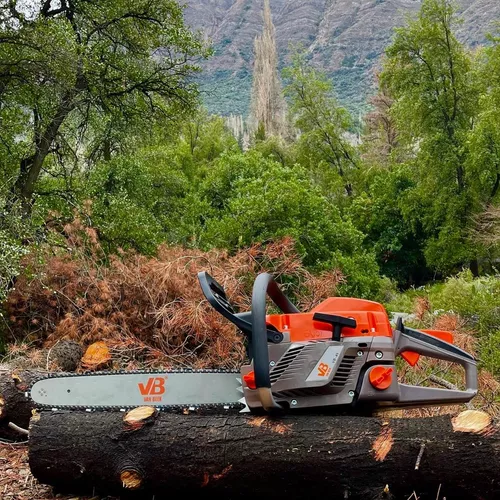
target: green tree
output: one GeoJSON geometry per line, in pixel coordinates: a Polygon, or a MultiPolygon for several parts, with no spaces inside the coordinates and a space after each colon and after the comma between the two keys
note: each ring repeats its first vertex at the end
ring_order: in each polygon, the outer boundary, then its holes
{"type": "Polygon", "coordinates": [[[470,153],[467,165],[471,172],[471,181],[476,183],[476,189],[484,189],[482,201],[487,204],[496,201],[500,186],[500,131],[499,127],[500,121],[500,36],[490,36],[488,40],[492,43],[479,51],[475,60],[476,71],[480,93],[475,121],[469,137],[470,153]]]}
{"type": "Polygon", "coordinates": [[[331,82],[325,74],[309,65],[303,52],[296,52],[293,57],[291,66],[282,71],[287,84],[284,91],[290,102],[290,112],[295,127],[300,133],[297,142],[297,158],[300,163],[308,168],[312,174],[316,177],[319,184],[324,186],[326,192],[343,192],[349,195],[353,195],[353,184],[354,174],[358,167],[358,160],[355,148],[348,139],[348,131],[352,123],[348,111],[341,107],[333,96],[333,87],[331,82]]]}
{"type": "Polygon", "coordinates": [[[209,165],[220,156],[223,152],[233,150],[239,150],[238,141],[228,129],[222,117],[214,116],[210,116],[205,109],[200,109],[192,119],[186,120],[179,126],[180,133],[172,142],[172,147],[176,152],[181,167],[185,174],[192,180],[203,176],[209,165]]]}
{"type": "Polygon", "coordinates": [[[365,189],[355,197],[349,208],[349,212],[357,228],[366,234],[365,246],[374,252],[382,274],[397,282],[402,287],[421,285],[433,276],[425,262],[424,249],[426,240],[421,227],[417,220],[410,221],[404,217],[407,194],[415,188],[415,183],[407,166],[403,165],[394,165],[384,168],[374,168],[365,173],[365,189]]]}
{"type": "Polygon", "coordinates": [[[374,298],[380,284],[377,267],[373,253],[363,249],[363,235],[348,218],[342,216],[335,204],[321,193],[321,189],[313,184],[306,169],[297,165],[286,166],[256,151],[251,151],[246,154],[238,153],[224,154],[214,164],[211,172],[202,186],[201,194],[211,209],[205,213],[205,229],[200,237],[202,245],[234,249],[290,235],[296,241],[304,263],[312,270],[341,269],[347,277],[347,284],[341,288],[341,293],[374,298]]]}
{"type": "Polygon", "coordinates": [[[184,24],[182,9],[175,0],[104,0],[97,2],[86,0],[37,1],[28,5],[15,0],[0,3],[0,114],[2,143],[9,147],[18,142],[14,151],[16,165],[14,171],[11,159],[6,166],[14,180],[12,190],[16,199],[22,199],[25,211],[29,211],[37,183],[51,155],[56,152],[66,128],[70,123],[81,129],[85,128],[90,112],[104,120],[117,117],[132,122],[147,123],[159,116],[169,119],[192,109],[197,97],[197,88],[189,78],[198,68],[192,61],[206,54],[203,44],[184,24]]]}
{"type": "Polygon", "coordinates": [[[89,215],[103,245],[107,252],[116,252],[118,248],[137,250],[145,254],[154,254],[159,244],[165,241],[187,245],[196,245],[201,229],[200,216],[206,209],[180,164],[176,149],[169,146],[160,147],[156,145],[137,149],[132,155],[121,155],[109,161],[102,161],[92,170],[82,194],[82,201],[86,198],[93,201],[89,215]]]}
{"type": "MultiPolygon", "coordinates": [[[[468,151],[468,139],[477,111],[477,91],[470,53],[457,40],[453,31],[457,22],[452,4],[447,0],[424,0],[418,16],[396,31],[393,42],[386,52],[387,58],[380,78],[394,100],[391,107],[391,114],[395,118],[401,143],[406,146],[415,189],[408,191],[403,208],[405,217],[415,225],[420,223],[426,236],[425,254],[428,264],[438,271],[446,272],[476,259],[476,250],[467,238],[470,224],[470,216],[478,209],[478,205],[484,194],[474,178],[477,173],[467,169],[468,151]]],[[[486,171],[481,174],[487,178],[491,173],[486,171]]]]}

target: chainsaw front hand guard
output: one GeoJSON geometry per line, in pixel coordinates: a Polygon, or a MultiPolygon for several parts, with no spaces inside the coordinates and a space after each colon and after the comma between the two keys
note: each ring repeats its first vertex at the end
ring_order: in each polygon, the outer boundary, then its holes
{"type": "MultiPolygon", "coordinates": [[[[236,313],[227,296],[223,287],[211,276],[207,272],[203,271],[198,273],[198,278],[203,292],[207,300],[212,307],[241,330],[251,342],[252,334],[252,311],[236,313]]],[[[290,314],[299,312],[298,310],[279,289],[276,284],[276,288],[270,291],[270,296],[282,312],[290,314]]],[[[267,341],[274,343],[280,343],[283,339],[283,334],[271,325],[267,325],[267,341]]]]}
{"type": "Polygon", "coordinates": [[[449,403],[467,403],[477,394],[477,365],[475,359],[465,351],[451,344],[420,331],[405,327],[400,327],[402,331],[394,330],[395,357],[409,351],[433,358],[460,364],[465,370],[466,391],[458,390],[416,386],[404,384],[399,384],[400,394],[398,402],[402,404],[415,405],[449,403]]]}
{"type": "Polygon", "coordinates": [[[222,286],[211,275],[204,271],[197,274],[203,293],[212,307],[238,327],[249,338],[250,344],[249,353],[254,366],[256,389],[263,407],[267,410],[278,409],[283,409],[274,399],[271,390],[269,362],[268,342],[277,343],[283,341],[283,334],[267,323],[266,318],[266,300],[268,295],[283,314],[294,314],[300,312],[281,290],[270,274],[262,273],[257,277],[254,283],[252,295],[252,307],[250,312],[236,313],[230,303],[222,286]]]}

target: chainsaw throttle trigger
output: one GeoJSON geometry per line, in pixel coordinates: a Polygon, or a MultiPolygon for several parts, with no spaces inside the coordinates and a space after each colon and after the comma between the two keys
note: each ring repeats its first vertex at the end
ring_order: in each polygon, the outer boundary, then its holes
{"type": "Polygon", "coordinates": [[[342,329],[345,327],[352,328],[356,328],[357,324],[355,319],[334,315],[322,313],[315,313],[312,320],[325,323],[332,325],[332,340],[340,342],[341,338],[342,329]]]}

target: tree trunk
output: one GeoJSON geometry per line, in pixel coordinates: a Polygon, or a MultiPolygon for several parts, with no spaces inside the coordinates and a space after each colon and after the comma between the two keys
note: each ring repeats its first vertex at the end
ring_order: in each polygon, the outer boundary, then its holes
{"type": "Polygon", "coordinates": [[[11,422],[23,428],[27,428],[31,417],[33,407],[31,401],[26,398],[25,394],[34,380],[44,374],[38,371],[18,371],[6,369],[0,369],[0,437],[10,439],[24,438],[18,432],[14,431],[8,427],[8,423],[11,422]]]}
{"type": "Polygon", "coordinates": [[[20,173],[13,187],[14,200],[21,200],[23,208],[23,212],[28,216],[31,212],[31,204],[36,182],[37,182],[40,176],[42,168],[46,158],[62,124],[74,106],[74,89],[68,91],[61,101],[52,120],[40,136],[35,142],[35,152],[32,156],[22,159],[20,165],[20,173]]]}
{"type": "Polygon", "coordinates": [[[32,472],[39,481],[73,493],[88,491],[104,494],[121,494],[123,498],[223,498],[240,499],[273,498],[325,498],[332,499],[408,498],[415,492],[420,500],[442,498],[494,499],[500,496],[500,428],[498,424],[485,423],[482,431],[467,432],[448,416],[423,419],[400,419],[302,414],[273,418],[261,416],[156,413],[150,409],[138,409],[136,414],[115,412],[47,411],[37,415],[31,420],[29,461],[32,472]]]}

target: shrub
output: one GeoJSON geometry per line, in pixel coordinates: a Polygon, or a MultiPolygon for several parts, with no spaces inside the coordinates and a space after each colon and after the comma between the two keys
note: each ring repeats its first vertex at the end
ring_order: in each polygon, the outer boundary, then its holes
{"type": "Polygon", "coordinates": [[[172,153],[167,149],[157,149],[139,151],[133,156],[121,156],[107,162],[103,162],[93,169],[86,190],[86,195],[93,200],[91,217],[103,243],[109,252],[116,252],[117,248],[134,249],[147,254],[154,253],[159,243],[165,239],[166,234],[179,225],[179,214],[183,211],[185,197],[189,189],[187,178],[176,164],[172,153]]]}
{"type": "Polygon", "coordinates": [[[245,355],[244,344],[235,327],[215,311],[204,298],[197,280],[197,271],[206,270],[225,287],[231,301],[241,310],[249,309],[252,283],[258,272],[269,271],[277,277],[300,306],[310,308],[334,293],[343,276],[336,271],[314,276],[304,268],[291,239],[255,245],[232,255],[222,250],[203,251],[164,246],[160,247],[157,257],[151,258],[131,252],[110,256],[108,265],[104,265],[103,253],[95,232],[76,219],[66,230],[68,251],[53,255],[48,249],[44,259],[29,256],[24,263],[27,271],[20,276],[15,290],[11,292],[6,303],[10,324],[10,340],[27,342],[37,347],[50,347],[60,340],[76,340],[85,346],[97,341],[106,341],[119,367],[167,367],[180,366],[237,368],[245,355]]]}
{"type": "Polygon", "coordinates": [[[496,276],[473,277],[472,273],[467,270],[449,278],[445,282],[431,285],[407,292],[391,302],[387,306],[390,311],[414,312],[416,319],[415,326],[422,327],[433,327],[439,329],[447,329],[458,332],[458,338],[466,350],[472,349],[472,345],[463,343],[466,339],[459,334],[466,334],[475,340],[475,347],[480,365],[496,376],[500,374],[500,308],[500,278],[496,276]],[[461,327],[453,328],[453,321],[461,327]]]}
{"type": "Polygon", "coordinates": [[[227,247],[230,251],[248,246],[255,242],[263,242],[290,236],[296,241],[297,249],[305,266],[311,270],[324,271],[331,269],[340,269],[346,277],[346,281],[342,286],[342,293],[374,298],[379,290],[380,280],[374,255],[363,249],[363,235],[348,218],[343,218],[334,203],[323,195],[318,187],[314,185],[306,171],[298,166],[289,167],[263,156],[259,152],[253,151],[246,154],[223,154],[205,181],[201,194],[212,207],[206,219],[206,229],[200,240],[206,246],[227,247]]]}

